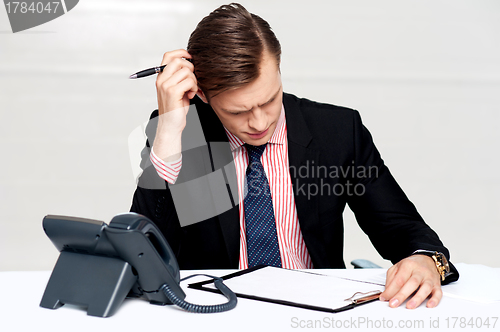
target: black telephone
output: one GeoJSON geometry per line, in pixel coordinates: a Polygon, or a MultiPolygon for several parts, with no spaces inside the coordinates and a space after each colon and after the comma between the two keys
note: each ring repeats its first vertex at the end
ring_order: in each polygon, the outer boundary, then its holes
{"type": "Polygon", "coordinates": [[[205,313],[226,311],[235,307],[237,302],[236,295],[222,283],[222,279],[210,276],[215,279],[215,285],[229,301],[219,305],[194,305],[183,300],[186,296],[179,284],[181,280],[177,261],[169,245],[155,224],[146,217],[135,213],[124,213],[114,217],[108,225],[101,221],[66,216],[48,215],[43,219],[44,231],[59,251],[60,255],[48,283],[40,305],[46,308],[55,309],[67,303],[87,306],[87,315],[106,317],[113,315],[126,297],[144,297],[153,304],[175,304],[188,311],[205,313]]]}

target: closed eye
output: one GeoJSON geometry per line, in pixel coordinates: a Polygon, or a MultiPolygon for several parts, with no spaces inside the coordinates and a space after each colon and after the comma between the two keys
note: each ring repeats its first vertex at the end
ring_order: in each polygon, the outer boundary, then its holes
{"type": "MultiPolygon", "coordinates": [[[[273,97],[263,104],[262,105],[258,105],[258,107],[263,107],[271,103],[276,100],[277,96],[278,96],[281,89],[281,85],[280,87],[273,97]]],[[[228,110],[223,109],[221,110],[232,115],[238,115],[246,113],[252,111],[253,107],[252,109],[244,111],[238,111],[232,112],[228,110]]]]}
{"type": "Polygon", "coordinates": [[[238,115],[250,112],[250,110],[246,111],[236,112],[229,112],[233,115],[238,115]]]}

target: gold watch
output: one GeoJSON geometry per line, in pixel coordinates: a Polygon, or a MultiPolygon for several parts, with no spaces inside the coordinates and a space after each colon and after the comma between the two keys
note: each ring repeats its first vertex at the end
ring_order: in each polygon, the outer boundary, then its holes
{"type": "Polygon", "coordinates": [[[444,281],[447,276],[451,274],[450,269],[450,267],[447,259],[444,254],[441,253],[436,251],[420,250],[416,250],[412,255],[416,254],[420,254],[425,255],[431,257],[434,261],[436,265],[437,270],[441,277],[441,281],[444,281]]]}

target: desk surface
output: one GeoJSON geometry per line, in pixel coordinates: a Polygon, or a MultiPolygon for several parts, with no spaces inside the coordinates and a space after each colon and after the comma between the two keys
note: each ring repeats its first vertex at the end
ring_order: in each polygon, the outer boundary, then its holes
{"type": "MultiPolygon", "coordinates": [[[[238,298],[238,305],[233,311],[215,314],[194,314],[185,312],[173,306],[156,306],[139,299],[127,299],[113,317],[103,318],[87,316],[83,308],[67,305],[55,310],[40,308],[39,304],[50,275],[49,270],[41,272],[0,272],[0,280],[3,287],[0,304],[0,322],[3,331],[153,331],[274,331],[299,330],[311,328],[325,329],[394,330],[400,325],[400,329],[419,328],[424,330],[435,329],[472,330],[483,330],[500,331],[500,301],[492,304],[484,304],[445,296],[437,308],[427,309],[424,304],[413,311],[402,307],[394,309],[388,307],[387,302],[374,302],[342,313],[332,314],[238,298]]],[[[201,304],[213,304],[225,302],[225,298],[220,295],[186,288],[188,284],[198,280],[194,278],[182,283],[188,301],[201,304]]],[[[367,269],[365,270],[322,270],[320,273],[353,278],[362,278],[384,273],[379,269],[367,269]]],[[[202,271],[219,277],[233,271],[223,270],[202,271]]],[[[181,276],[190,275],[201,271],[181,271],[181,276]]]]}

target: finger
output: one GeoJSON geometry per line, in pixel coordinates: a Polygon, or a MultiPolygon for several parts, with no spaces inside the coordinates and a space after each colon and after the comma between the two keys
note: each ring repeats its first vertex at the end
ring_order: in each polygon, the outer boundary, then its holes
{"type": "Polygon", "coordinates": [[[178,101],[182,101],[183,99],[186,95],[188,93],[194,89],[197,91],[197,87],[196,80],[190,77],[189,77],[176,84],[164,89],[166,89],[169,95],[172,100],[170,101],[174,101],[173,99],[177,100],[178,101]]]}
{"type": "Polygon", "coordinates": [[[170,63],[173,58],[182,58],[182,57],[191,59],[192,58],[190,54],[184,49],[180,49],[172,51],[171,51],[164,53],[163,58],[161,64],[162,65],[170,63]]]}
{"type": "Polygon", "coordinates": [[[385,284],[386,290],[383,291],[385,292],[382,292],[379,298],[382,301],[386,301],[391,298],[388,296],[387,295],[386,291],[389,284],[391,284],[392,281],[398,270],[398,265],[394,265],[390,268],[389,268],[386,274],[386,280],[385,284]]]}
{"type": "MultiPolygon", "coordinates": [[[[397,307],[401,304],[413,293],[418,289],[424,279],[420,276],[416,275],[412,275],[402,286],[399,290],[389,301],[389,306],[393,308],[397,307]]],[[[400,279],[397,276],[394,281],[391,285],[396,283],[399,287],[401,283],[400,279]]]]}
{"type": "Polygon", "coordinates": [[[391,283],[397,273],[399,269],[399,267],[398,265],[394,265],[394,266],[389,269],[388,269],[386,277],[386,286],[391,283]]]}
{"type": "Polygon", "coordinates": [[[389,300],[393,298],[407,282],[411,276],[411,272],[406,269],[398,267],[397,271],[395,272],[390,281],[386,282],[386,287],[384,291],[381,295],[382,299],[389,300]]]}
{"type": "Polygon", "coordinates": [[[175,58],[171,58],[167,65],[162,71],[162,72],[158,74],[164,76],[168,76],[168,77],[172,75],[179,70],[184,68],[188,68],[191,72],[194,72],[194,65],[190,62],[184,59],[177,57],[175,58]]]}
{"type": "Polygon", "coordinates": [[[163,85],[163,83],[169,80],[172,80],[170,84],[175,84],[186,77],[184,76],[194,72],[194,68],[193,64],[185,60],[179,58],[175,58],[167,67],[165,67],[163,71],[157,75],[156,82],[157,87],[163,85]],[[176,75],[173,79],[171,78],[176,75]]]}
{"type": "Polygon", "coordinates": [[[178,84],[178,87],[180,91],[184,91],[184,97],[185,95],[188,99],[192,99],[198,90],[198,88],[197,83],[195,78],[187,78],[178,84]]]}
{"type": "Polygon", "coordinates": [[[427,280],[423,280],[417,292],[412,297],[408,302],[406,306],[409,309],[413,309],[419,306],[431,293],[434,287],[433,282],[428,279],[427,280]]]}
{"type": "Polygon", "coordinates": [[[434,290],[430,299],[428,300],[427,305],[428,308],[433,308],[437,306],[442,298],[443,294],[440,283],[434,290]]]}
{"type": "Polygon", "coordinates": [[[166,91],[172,86],[174,86],[178,84],[182,81],[188,78],[193,80],[197,83],[197,80],[193,72],[191,71],[187,68],[182,68],[174,73],[170,76],[158,76],[156,82],[157,89],[160,91],[166,91]]]}
{"type": "Polygon", "coordinates": [[[184,57],[188,59],[192,58],[190,54],[185,50],[181,49],[176,51],[166,52],[164,55],[161,64],[161,66],[165,65],[164,69],[157,75],[157,85],[161,84],[176,72],[183,68],[189,68],[191,72],[194,72],[194,65],[190,62],[181,58],[184,57]]]}
{"type": "Polygon", "coordinates": [[[194,97],[197,93],[199,88],[198,88],[197,84],[195,85],[193,85],[191,89],[187,94],[187,97],[190,99],[194,98],[194,97]]]}
{"type": "Polygon", "coordinates": [[[193,72],[188,69],[189,68],[182,68],[173,74],[168,80],[168,84],[171,85],[176,85],[183,81],[187,79],[191,79],[192,80],[197,84],[197,80],[193,72]]]}

